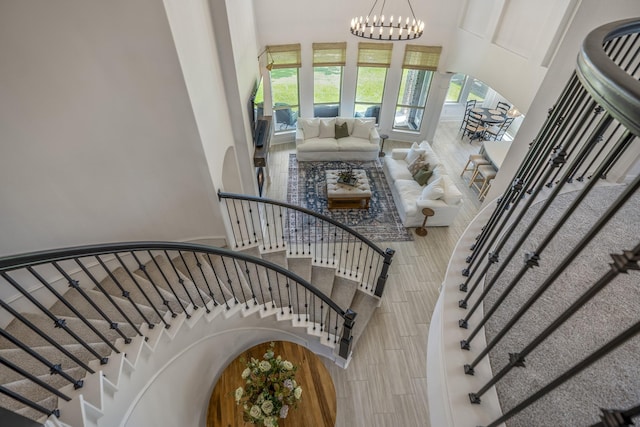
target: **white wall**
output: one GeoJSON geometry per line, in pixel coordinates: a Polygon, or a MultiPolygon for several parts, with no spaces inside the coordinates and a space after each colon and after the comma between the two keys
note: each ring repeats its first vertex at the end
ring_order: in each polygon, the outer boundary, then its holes
{"type": "Polygon", "coordinates": [[[52,2],[24,0],[0,3],[0,54],[2,61],[0,72],[0,201],[0,256],[48,248],[113,241],[138,240],[185,240],[224,235],[218,204],[162,3],[149,0],[133,2],[118,0],[108,2],[67,0],[52,2]]]}
{"type": "Polygon", "coordinates": [[[554,56],[565,27],[581,0],[544,0],[533,2],[526,0],[465,0],[464,6],[461,10],[454,38],[454,47],[444,66],[446,71],[470,75],[481,80],[518,107],[521,112],[526,113],[547,71],[548,64],[554,56]]]}
{"type": "Polygon", "coordinates": [[[569,27],[545,78],[529,109],[528,113],[497,176],[487,197],[485,203],[491,203],[494,198],[501,194],[510,182],[520,163],[525,156],[530,143],[534,140],[547,117],[547,110],[554,105],[576,67],[576,61],[579,50],[583,41],[591,30],[610,22],[640,15],[640,2],[636,0],[618,0],[614,2],[602,2],[598,0],[582,0],[571,22],[569,27]]]}

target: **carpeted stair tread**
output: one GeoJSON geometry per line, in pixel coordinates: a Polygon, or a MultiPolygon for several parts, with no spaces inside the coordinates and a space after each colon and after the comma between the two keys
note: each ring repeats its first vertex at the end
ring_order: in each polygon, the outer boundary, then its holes
{"type": "MultiPolygon", "coordinates": [[[[188,276],[176,269],[172,264],[164,255],[158,255],[146,263],[144,271],[137,270],[135,274],[148,280],[171,295],[170,300],[180,299],[183,307],[187,307],[189,304],[202,305],[202,301],[197,288],[188,276]]],[[[178,312],[176,307],[180,308],[180,304],[171,304],[174,311],[178,312]]]]}
{"type": "MultiPolygon", "coordinates": [[[[283,308],[288,308],[291,301],[291,309],[293,309],[293,295],[291,291],[294,286],[292,282],[288,282],[289,286],[287,286],[287,282],[284,276],[280,275],[276,275],[276,272],[272,270],[268,270],[267,273],[271,283],[276,283],[279,287],[279,291],[276,296],[277,298],[277,305],[283,308]]],[[[288,264],[285,249],[282,250],[262,253],[262,258],[266,261],[273,263],[282,267],[288,270],[288,264]]]]}
{"type": "MultiPolygon", "coordinates": [[[[25,406],[15,412],[25,417],[41,423],[45,421],[47,416],[36,410],[26,406],[25,406]]],[[[53,395],[37,402],[36,403],[45,408],[52,410],[58,408],[58,398],[53,395]]]]}
{"type": "Polygon", "coordinates": [[[354,296],[358,288],[359,284],[358,282],[342,276],[336,276],[333,283],[333,286],[330,297],[336,304],[345,310],[350,307],[354,296]]]}
{"type": "MultiPolygon", "coordinates": [[[[306,281],[311,282],[311,277],[312,265],[311,258],[307,257],[288,257],[287,260],[289,271],[299,276],[306,281]]],[[[299,314],[305,313],[305,294],[304,289],[297,289],[300,287],[292,283],[290,288],[292,311],[299,314]]]]}
{"type": "MultiPolygon", "coordinates": [[[[315,265],[313,264],[311,274],[311,284],[326,296],[330,296],[334,285],[335,276],[336,269],[331,267],[326,267],[315,265]]],[[[319,323],[324,321],[323,317],[327,314],[327,308],[320,298],[313,298],[314,302],[314,305],[309,304],[309,319],[310,321],[319,323]]],[[[312,294],[309,294],[309,301],[311,301],[312,294]]]]}
{"type": "Polygon", "coordinates": [[[212,255],[210,258],[211,263],[218,275],[218,277],[232,294],[232,298],[234,298],[239,302],[244,302],[251,299],[252,295],[251,291],[244,282],[244,279],[241,280],[239,275],[240,267],[235,263],[233,259],[226,257],[222,257],[218,255],[212,255]]]}
{"type": "Polygon", "coordinates": [[[364,330],[379,304],[380,298],[363,292],[358,291],[355,294],[350,308],[357,313],[357,315],[352,333],[353,337],[352,348],[356,348],[356,343],[364,330]]]}
{"type": "MultiPolygon", "coordinates": [[[[108,276],[100,283],[103,287],[110,295],[117,296],[130,300],[137,304],[150,307],[149,301],[145,297],[140,291],[134,282],[125,270],[119,267],[112,271],[112,273],[122,288],[129,293],[129,298],[123,297],[122,292],[114,281],[108,276]]],[[[136,281],[140,287],[149,298],[159,312],[163,315],[167,310],[157,292],[151,283],[141,277],[136,277],[136,281]]],[[[159,323],[160,319],[154,309],[153,317],[148,318],[151,323],[159,323]]],[[[160,289],[161,293],[167,298],[175,299],[170,295],[166,294],[166,291],[160,289]]]]}
{"type": "MultiPolygon", "coordinates": [[[[34,375],[44,375],[49,373],[49,368],[38,360],[21,349],[17,348],[7,348],[0,351],[0,356],[12,363],[24,369],[34,375]]],[[[59,364],[63,370],[77,369],[78,365],[61,351],[52,346],[46,346],[42,347],[31,347],[35,352],[53,364],[59,364]]],[[[70,353],[82,362],[86,364],[97,358],[80,344],[72,344],[64,346],[70,353]]],[[[21,375],[6,367],[6,374],[0,376],[2,382],[9,382],[23,377],[21,375]]],[[[106,343],[99,343],[91,345],[99,354],[104,355],[110,354],[111,350],[106,343]]]]}
{"type": "MultiPolygon", "coordinates": [[[[78,342],[63,329],[54,327],[54,323],[48,316],[41,314],[24,313],[23,316],[46,333],[60,344],[74,344],[78,342]]],[[[45,339],[36,334],[29,328],[17,319],[15,319],[7,326],[6,330],[14,336],[19,337],[26,344],[33,346],[46,346],[48,343],[45,339]]],[[[103,342],[93,331],[78,318],[68,317],[59,317],[65,321],[68,328],[89,344],[103,342]]],[[[107,322],[95,320],[90,322],[108,339],[112,342],[121,337],[115,330],[112,330],[107,322]]],[[[123,332],[127,330],[132,334],[131,328],[127,325],[122,325],[123,332]]]]}
{"type": "MultiPolygon", "coordinates": [[[[39,401],[44,400],[54,394],[30,380],[20,376],[20,378],[13,381],[2,384],[6,388],[31,400],[39,401]]],[[[45,374],[37,376],[40,380],[48,384],[57,389],[60,389],[65,386],[71,384],[67,379],[60,375],[45,374]]],[[[23,404],[4,395],[0,395],[6,398],[6,401],[0,397],[0,406],[10,409],[16,410],[23,406],[23,404]]],[[[86,370],[79,368],[72,368],[64,372],[76,380],[82,380],[86,374],[86,370]]]]}
{"type": "MultiPolygon", "coordinates": [[[[110,320],[119,323],[128,323],[123,315],[109,300],[102,292],[96,289],[89,290],[84,289],[85,294],[107,315],[110,320]]],[[[103,316],[89,304],[85,298],[76,289],[70,289],[64,294],[64,298],[77,310],[84,316],[89,319],[105,320],[103,316]]],[[[115,296],[111,296],[111,298],[137,327],[144,323],[144,319],[132,306],[128,300],[115,296]]],[[[74,316],[72,310],[59,300],[51,308],[52,313],[62,316],[74,316]]],[[[141,311],[147,318],[152,317],[155,313],[152,308],[144,305],[138,305],[141,311]]]]}
{"type": "MultiPolygon", "coordinates": [[[[284,283],[282,283],[283,288],[281,293],[279,292],[278,283],[274,274],[270,275],[267,274],[267,269],[263,268],[252,263],[246,263],[239,260],[238,262],[240,266],[246,282],[252,289],[255,294],[258,301],[261,304],[272,302],[279,306],[280,297],[284,295],[284,283]]],[[[239,252],[258,258],[262,258],[258,246],[254,246],[242,250],[239,252]]]]}
{"type": "Polygon", "coordinates": [[[264,252],[261,255],[262,259],[280,266],[288,270],[288,259],[286,255],[287,253],[285,249],[276,251],[264,252]]]}
{"type": "Polygon", "coordinates": [[[208,302],[211,298],[210,293],[212,293],[216,305],[221,305],[232,297],[231,292],[217,279],[216,275],[208,261],[206,255],[202,254],[195,254],[190,252],[186,252],[180,257],[174,258],[174,262],[181,273],[193,279],[194,283],[208,302]]]}

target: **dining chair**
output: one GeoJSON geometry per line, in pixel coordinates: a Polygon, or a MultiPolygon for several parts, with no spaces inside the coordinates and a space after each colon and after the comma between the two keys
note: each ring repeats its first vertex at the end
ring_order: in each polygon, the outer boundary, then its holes
{"type": "Polygon", "coordinates": [[[470,137],[470,142],[475,139],[482,139],[484,136],[485,127],[484,129],[482,118],[482,115],[473,111],[470,111],[467,118],[467,123],[463,130],[463,133],[461,139],[466,135],[470,137]]]}
{"type": "Polygon", "coordinates": [[[498,102],[496,108],[496,110],[499,110],[502,114],[506,115],[512,106],[507,103],[503,102],[498,102]]]}
{"type": "Polygon", "coordinates": [[[484,140],[492,140],[496,141],[501,140],[515,118],[509,116],[507,119],[498,125],[496,125],[486,128],[484,134],[484,140]]]}
{"type": "Polygon", "coordinates": [[[469,100],[466,102],[465,113],[463,119],[460,126],[459,130],[461,130],[466,126],[469,113],[476,105],[477,100],[469,100]]]}

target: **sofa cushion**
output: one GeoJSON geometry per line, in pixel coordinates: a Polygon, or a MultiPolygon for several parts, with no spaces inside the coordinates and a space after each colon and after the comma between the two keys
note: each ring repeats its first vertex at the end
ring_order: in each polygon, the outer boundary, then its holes
{"type": "Polygon", "coordinates": [[[335,138],[335,118],[329,119],[320,119],[319,134],[319,138],[335,138]]]}
{"type": "Polygon", "coordinates": [[[385,164],[389,173],[392,182],[400,179],[409,180],[413,181],[412,175],[409,171],[407,167],[407,163],[403,160],[385,159],[385,164]]]}
{"type": "Polygon", "coordinates": [[[351,136],[358,138],[369,139],[370,132],[375,126],[375,121],[366,121],[359,119],[355,119],[353,129],[351,136]]]}
{"type": "Polygon", "coordinates": [[[313,152],[338,151],[338,141],[333,138],[315,138],[310,140],[306,139],[302,144],[298,144],[296,148],[298,152],[313,152]]]}
{"type": "Polygon", "coordinates": [[[335,127],[335,138],[337,139],[344,138],[349,136],[348,126],[347,123],[337,124],[336,122],[335,127]]]}
{"type": "Polygon", "coordinates": [[[435,200],[442,199],[444,195],[445,190],[443,181],[443,177],[439,177],[427,185],[422,192],[420,198],[426,200],[435,200]]]}
{"type": "Polygon", "coordinates": [[[376,144],[371,144],[368,140],[364,140],[360,138],[356,138],[352,136],[349,137],[338,139],[338,148],[340,151],[363,152],[378,152],[380,147],[376,144]]]}
{"type": "Polygon", "coordinates": [[[399,179],[394,182],[395,188],[399,196],[400,201],[402,205],[402,209],[406,212],[407,216],[411,216],[416,215],[417,208],[416,205],[416,201],[420,196],[423,188],[415,181],[411,178],[407,179],[399,179]]]}
{"type": "Polygon", "coordinates": [[[320,120],[316,118],[312,119],[305,119],[299,118],[298,123],[300,127],[304,133],[305,140],[308,139],[315,138],[319,137],[320,129],[320,120]]]}
{"type": "Polygon", "coordinates": [[[442,181],[444,185],[444,192],[443,201],[449,205],[457,205],[461,201],[463,196],[451,178],[447,175],[442,175],[442,181]]]}

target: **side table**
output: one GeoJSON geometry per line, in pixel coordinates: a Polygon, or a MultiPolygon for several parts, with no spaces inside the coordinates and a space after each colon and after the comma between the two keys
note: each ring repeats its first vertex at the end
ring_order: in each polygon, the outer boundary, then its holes
{"type": "Polygon", "coordinates": [[[383,157],[387,154],[383,151],[385,140],[389,138],[390,137],[386,134],[381,134],[378,136],[380,136],[382,143],[381,141],[381,146],[379,154],[379,157],[383,157]]]}
{"type": "Polygon", "coordinates": [[[429,217],[434,215],[436,213],[430,208],[424,207],[426,208],[423,208],[422,212],[425,216],[422,226],[418,228],[416,228],[415,232],[420,236],[425,236],[429,233],[428,232],[426,228],[426,224],[429,217]]]}

